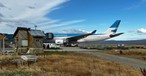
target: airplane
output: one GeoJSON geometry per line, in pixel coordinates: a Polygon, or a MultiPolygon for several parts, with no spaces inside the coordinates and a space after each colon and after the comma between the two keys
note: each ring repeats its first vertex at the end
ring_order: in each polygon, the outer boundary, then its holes
{"type": "Polygon", "coordinates": [[[62,44],[66,46],[71,46],[71,45],[83,42],[87,42],[100,41],[112,38],[120,35],[124,33],[116,33],[118,28],[121,21],[122,20],[117,20],[109,27],[111,28],[107,29],[105,33],[101,34],[95,34],[96,30],[92,31],[91,33],[83,34],[60,34],[46,33],[47,38],[45,38],[49,40],[46,42],[50,41],[48,42],[52,42],[56,44],[62,44]]]}

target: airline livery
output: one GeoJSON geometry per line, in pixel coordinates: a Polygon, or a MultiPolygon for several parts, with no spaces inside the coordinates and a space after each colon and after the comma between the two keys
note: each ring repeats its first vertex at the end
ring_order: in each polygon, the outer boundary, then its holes
{"type": "Polygon", "coordinates": [[[117,30],[121,21],[122,20],[118,20],[114,22],[112,26],[108,29],[107,30],[105,33],[101,34],[95,34],[96,30],[93,31],[93,32],[85,34],[59,34],[47,33],[48,38],[47,36],[48,40],[50,36],[51,38],[51,40],[50,41],[55,43],[56,44],[62,44],[66,46],[71,46],[72,44],[76,44],[81,42],[85,42],[98,41],[109,39],[120,35],[124,33],[116,33],[117,30]]]}

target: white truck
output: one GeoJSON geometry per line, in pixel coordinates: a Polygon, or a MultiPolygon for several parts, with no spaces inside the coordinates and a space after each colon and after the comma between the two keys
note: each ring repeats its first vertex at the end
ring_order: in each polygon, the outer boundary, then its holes
{"type": "Polygon", "coordinates": [[[59,49],[60,47],[61,46],[54,43],[43,43],[44,50],[45,49],[59,49]]]}

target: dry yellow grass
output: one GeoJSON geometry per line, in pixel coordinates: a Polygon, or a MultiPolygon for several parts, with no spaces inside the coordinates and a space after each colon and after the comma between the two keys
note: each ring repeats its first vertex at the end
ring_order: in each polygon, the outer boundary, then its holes
{"type": "Polygon", "coordinates": [[[11,59],[15,59],[21,57],[18,55],[0,55],[0,60],[4,60],[11,59]]]}
{"type": "MultiPolygon", "coordinates": [[[[31,66],[23,65],[16,67],[15,65],[11,64],[7,65],[2,67],[4,68],[0,69],[0,75],[4,75],[6,76],[6,72],[9,76],[9,74],[12,76],[26,76],[24,75],[31,76],[142,76],[142,75],[139,70],[133,68],[125,65],[118,64],[114,62],[108,61],[103,60],[96,57],[84,55],[79,54],[75,54],[63,55],[51,54],[53,55],[40,55],[39,57],[39,61],[35,63],[31,64],[31,66]]],[[[4,59],[3,56],[0,56],[0,58],[4,59]]],[[[15,57],[13,56],[14,57],[9,57],[11,58],[15,57]]]]}

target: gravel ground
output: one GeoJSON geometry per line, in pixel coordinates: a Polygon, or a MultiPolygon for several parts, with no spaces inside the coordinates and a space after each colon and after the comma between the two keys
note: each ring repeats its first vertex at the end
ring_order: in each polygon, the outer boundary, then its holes
{"type": "Polygon", "coordinates": [[[84,53],[96,56],[101,58],[104,59],[116,62],[124,64],[131,66],[135,68],[146,68],[146,61],[141,60],[137,59],[130,58],[118,56],[116,55],[107,54],[98,52],[81,52],[84,53]]]}
{"type": "Polygon", "coordinates": [[[112,61],[119,63],[129,65],[127,66],[131,66],[135,68],[146,68],[146,61],[141,60],[137,59],[130,58],[118,56],[116,55],[107,54],[99,52],[96,51],[98,50],[88,49],[81,49],[77,47],[62,47],[62,51],[74,51],[79,53],[83,53],[93,55],[101,58],[104,59],[112,61]]]}

